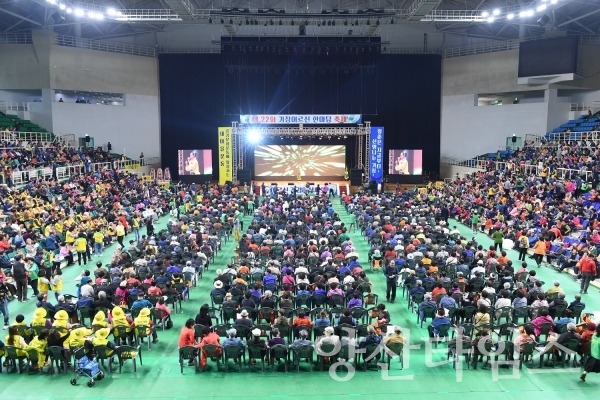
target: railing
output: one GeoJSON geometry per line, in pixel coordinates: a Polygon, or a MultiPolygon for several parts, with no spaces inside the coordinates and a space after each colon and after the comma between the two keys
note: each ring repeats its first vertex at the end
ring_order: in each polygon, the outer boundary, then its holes
{"type": "Polygon", "coordinates": [[[140,160],[140,165],[143,166],[153,166],[160,165],[160,158],[158,157],[150,157],[148,158],[144,158],[140,160]]]}
{"type": "MultiPolygon", "coordinates": [[[[115,169],[120,171],[125,170],[140,177],[144,174],[138,169],[143,165],[155,165],[160,163],[160,158],[156,157],[151,157],[146,159],[138,160],[117,161],[100,163],[91,163],[88,168],[82,163],[58,167],[56,167],[55,173],[56,177],[59,181],[63,181],[75,176],[90,172],[100,172],[115,169]]],[[[21,187],[28,183],[31,179],[48,180],[53,178],[54,172],[52,168],[46,167],[44,168],[31,169],[23,171],[13,171],[12,178],[12,184],[16,187],[21,187]]],[[[4,175],[0,172],[0,181],[4,181],[4,175]]]]}
{"type": "MultiPolygon", "coordinates": [[[[571,179],[577,176],[585,175],[585,180],[591,181],[593,178],[593,173],[592,171],[561,168],[557,168],[557,179],[571,179]]],[[[526,164],[519,167],[526,175],[534,174],[540,176],[542,169],[538,165],[526,164]]],[[[505,162],[493,161],[492,165],[494,170],[499,171],[505,171],[509,169],[510,162],[505,162]]],[[[466,160],[475,162],[473,168],[478,168],[483,170],[487,170],[487,161],[480,160],[466,160]],[[482,161],[486,164],[482,168],[480,167],[482,161]]],[[[471,166],[469,165],[462,165],[450,163],[448,158],[442,158],[441,163],[448,165],[471,166]]],[[[468,174],[466,171],[461,174],[464,175],[468,174]]],[[[514,168],[515,164],[516,163],[512,163],[514,168]]],[[[466,161],[461,163],[466,163],[466,161]]]]}
{"type": "Polygon", "coordinates": [[[427,46],[410,46],[381,46],[381,54],[442,54],[443,52],[441,47],[427,46]]]}
{"type": "Polygon", "coordinates": [[[44,132],[2,132],[0,135],[1,139],[7,141],[23,141],[35,143],[49,143],[53,142],[55,137],[52,133],[44,132]]]}
{"type": "Polygon", "coordinates": [[[220,46],[208,47],[186,46],[162,46],[158,48],[158,53],[176,53],[181,54],[190,53],[188,54],[195,53],[220,53],[221,51],[220,46]]]}
{"type": "Polygon", "coordinates": [[[31,44],[33,43],[32,39],[32,35],[29,31],[28,33],[10,33],[0,34],[0,44],[31,44]]]}
{"type": "Polygon", "coordinates": [[[590,110],[594,113],[600,111],[600,101],[593,101],[589,102],[577,102],[571,103],[571,107],[570,110],[573,111],[582,111],[586,112],[590,110]]]}
{"type": "Polygon", "coordinates": [[[579,38],[579,44],[600,44],[600,35],[580,35],[579,38]]]}
{"type": "Polygon", "coordinates": [[[117,53],[125,54],[148,57],[156,57],[156,53],[155,48],[149,47],[144,47],[121,43],[115,42],[103,41],[81,38],[59,35],[55,35],[55,44],[61,46],[80,48],[117,53]]]}
{"type": "Polygon", "coordinates": [[[18,102],[4,101],[0,101],[0,110],[13,111],[28,111],[28,106],[27,102],[18,102]]]}

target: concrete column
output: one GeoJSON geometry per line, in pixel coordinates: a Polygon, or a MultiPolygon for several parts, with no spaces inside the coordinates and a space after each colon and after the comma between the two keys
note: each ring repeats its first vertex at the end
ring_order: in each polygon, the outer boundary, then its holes
{"type": "Polygon", "coordinates": [[[74,31],[74,36],[78,38],[81,38],[81,23],[77,23],[73,25],[74,31]]]}
{"type": "Polygon", "coordinates": [[[570,105],[570,101],[562,101],[558,96],[558,89],[551,88],[544,91],[544,100],[547,107],[547,116],[546,131],[549,132],[564,123],[569,119],[570,105]]]}

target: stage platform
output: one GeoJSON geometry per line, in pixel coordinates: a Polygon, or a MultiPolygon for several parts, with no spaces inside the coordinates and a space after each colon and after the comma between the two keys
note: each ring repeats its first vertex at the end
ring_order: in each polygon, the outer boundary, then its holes
{"type": "MultiPolygon", "coordinates": [[[[305,193],[307,184],[309,184],[310,191],[313,192],[318,184],[321,188],[327,183],[333,189],[336,196],[342,193],[347,193],[350,189],[350,182],[342,180],[337,181],[331,180],[313,179],[315,180],[304,179],[300,181],[296,180],[287,180],[283,181],[279,180],[256,180],[252,181],[257,187],[259,191],[261,186],[263,183],[268,189],[276,184],[278,189],[284,188],[287,190],[293,190],[294,185],[297,189],[297,193],[305,193]]],[[[243,191],[243,185],[238,188],[243,191]]]]}

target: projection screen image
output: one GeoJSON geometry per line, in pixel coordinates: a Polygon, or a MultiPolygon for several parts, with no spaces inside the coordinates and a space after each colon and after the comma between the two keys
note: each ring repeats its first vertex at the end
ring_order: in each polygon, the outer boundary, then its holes
{"type": "Polygon", "coordinates": [[[263,146],[256,146],[254,155],[255,159],[255,176],[311,176],[334,177],[344,176],[345,168],[345,145],[265,145],[263,146]]]}

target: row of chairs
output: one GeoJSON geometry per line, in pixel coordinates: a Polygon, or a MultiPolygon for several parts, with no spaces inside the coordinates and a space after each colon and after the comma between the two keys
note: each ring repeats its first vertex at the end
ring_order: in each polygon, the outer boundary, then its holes
{"type": "MultiPolygon", "coordinates": [[[[239,368],[239,372],[243,372],[243,366],[245,362],[249,373],[253,364],[251,360],[260,361],[262,372],[265,373],[265,363],[271,366],[271,372],[275,371],[277,359],[277,370],[282,363],[287,374],[290,361],[295,366],[296,372],[300,372],[300,363],[305,360],[312,373],[316,352],[317,362],[321,372],[327,360],[332,364],[341,358],[347,362],[352,358],[355,370],[362,360],[364,372],[371,365],[379,367],[378,363],[369,362],[383,358],[389,371],[392,358],[398,357],[402,370],[403,366],[403,343],[394,343],[387,346],[373,344],[365,347],[365,352],[359,353],[349,346],[341,346],[338,350],[331,344],[323,344],[320,351],[316,351],[312,345],[306,345],[295,347],[284,345],[277,345],[268,349],[250,344],[247,348],[241,348],[237,346],[228,346],[206,345],[201,348],[206,357],[216,363],[217,371],[219,371],[221,362],[225,364],[225,371],[229,373],[230,361],[234,361],[239,368]],[[246,352],[249,356],[246,361],[246,352]]],[[[194,360],[196,373],[199,369],[197,350],[194,346],[187,346],[179,349],[179,361],[182,375],[185,360],[194,360]]]]}

